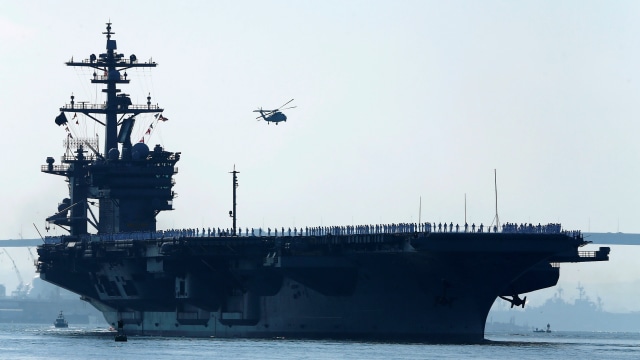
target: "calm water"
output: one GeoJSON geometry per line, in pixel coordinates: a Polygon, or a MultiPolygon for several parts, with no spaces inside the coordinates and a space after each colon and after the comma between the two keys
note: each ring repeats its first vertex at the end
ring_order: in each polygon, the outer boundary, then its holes
{"type": "Polygon", "coordinates": [[[222,359],[245,360],[282,359],[477,359],[507,359],[512,360],[529,359],[546,360],[563,359],[640,359],[640,333],[596,333],[556,332],[549,334],[522,333],[518,334],[496,333],[486,334],[491,343],[479,345],[447,345],[376,343],[337,341],[257,340],[222,339],[197,339],[130,336],[127,343],[116,343],[106,328],[84,327],[71,327],[67,329],[56,329],[50,325],[0,324],[0,359],[44,359],[49,360],[68,359],[139,359],[143,360],[180,359],[222,359]]]}

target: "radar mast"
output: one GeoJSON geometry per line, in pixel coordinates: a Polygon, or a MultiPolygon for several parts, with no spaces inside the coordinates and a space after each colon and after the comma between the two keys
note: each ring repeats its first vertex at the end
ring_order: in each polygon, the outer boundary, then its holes
{"type": "Polygon", "coordinates": [[[154,112],[157,118],[164,119],[161,114],[163,109],[151,103],[151,95],[148,93],[146,105],[133,104],[128,94],[123,93],[117,86],[131,83],[126,70],[132,68],[148,68],[158,66],[154,61],[139,62],[135,54],[126,56],[117,52],[117,46],[111,26],[109,21],[106,25],[106,51],[98,55],[92,54],[86,60],[65,62],[67,66],[94,68],[91,84],[104,84],[102,92],[106,93],[106,102],[102,104],[77,103],[73,94],[70,103],[60,108],[60,113],[55,122],[59,125],[67,125],[66,113],[82,114],[104,126],[104,150],[100,154],[97,141],[85,139],[73,139],[70,134],[65,142],[67,153],[62,158],[63,165],[54,165],[55,160],[51,157],[47,158],[47,164],[42,167],[43,172],[67,177],[70,195],[59,204],[57,212],[46,220],[67,230],[73,237],[88,233],[88,223],[100,233],[111,233],[131,231],[156,231],[156,215],[162,210],[173,210],[172,201],[176,194],[172,190],[175,181],[171,178],[177,171],[175,165],[181,154],[168,152],[157,144],[152,151],[143,141],[132,145],[131,134],[137,115],[154,112]],[[99,216],[94,215],[90,205],[99,205],[99,216]],[[87,154],[87,147],[93,154],[87,154]]]}

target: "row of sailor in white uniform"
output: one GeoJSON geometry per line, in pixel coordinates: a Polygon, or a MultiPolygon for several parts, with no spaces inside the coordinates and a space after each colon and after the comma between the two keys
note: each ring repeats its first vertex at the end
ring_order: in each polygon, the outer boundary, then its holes
{"type": "MultiPolygon", "coordinates": [[[[270,228],[244,228],[239,228],[235,235],[233,229],[209,228],[170,229],[166,230],[115,233],[111,234],[87,235],[87,240],[133,240],[156,239],[171,237],[211,237],[236,236],[314,236],[337,235],[386,234],[422,232],[462,232],[467,233],[498,232],[498,227],[494,225],[485,227],[482,223],[476,227],[475,223],[470,225],[466,223],[462,226],[451,223],[435,223],[426,222],[422,223],[400,223],[367,225],[325,226],[316,227],[270,228]]],[[[506,223],[501,226],[501,232],[506,233],[562,233],[561,224],[552,224],[542,225],[506,223]]],[[[60,237],[46,237],[44,243],[60,243],[60,237]]],[[[579,237],[580,231],[565,232],[570,236],[579,237]]]]}

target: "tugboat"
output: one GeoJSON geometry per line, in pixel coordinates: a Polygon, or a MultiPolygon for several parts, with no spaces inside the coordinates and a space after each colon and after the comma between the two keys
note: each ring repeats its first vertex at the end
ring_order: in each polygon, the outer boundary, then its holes
{"type": "Polygon", "coordinates": [[[533,331],[536,333],[551,333],[550,326],[550,324],[547,324],[547,326],[546,330],[541,328],[537,328],[533,331]]]}
{"type": "Polygon", "coordinates": [[[63,313],[61,310],[60,312],[54,323],[53,323],[56,328],[66,328],[68,327],[68,323],[64,317],[63,313]]]}

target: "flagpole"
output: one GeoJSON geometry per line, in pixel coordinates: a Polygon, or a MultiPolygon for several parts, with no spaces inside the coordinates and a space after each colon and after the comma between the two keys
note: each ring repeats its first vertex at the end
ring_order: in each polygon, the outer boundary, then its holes
{"type": "Polygon", "coordinates": [[[418,226],[420,226],[421,220],[421,197],[420,195],[419,206],[419,217],[418,226]]]}
{"type": "Polygon", "coordinates": [[[498,204],[497,185],[497,171],[498,170],[494,169],[494,181],[495,201],[495,219],[494,217],[495,224],[497,229],[500,229],[500,225],[498,213],[498,204]]]}

